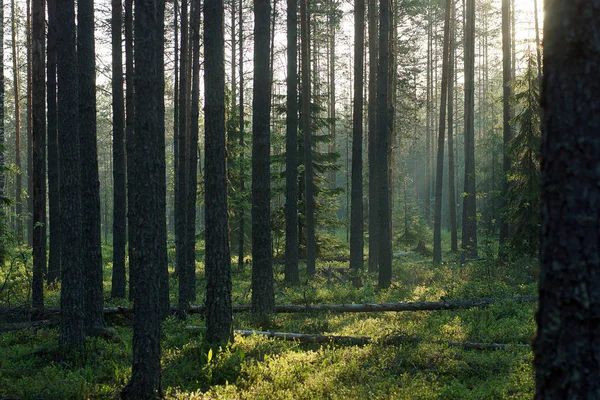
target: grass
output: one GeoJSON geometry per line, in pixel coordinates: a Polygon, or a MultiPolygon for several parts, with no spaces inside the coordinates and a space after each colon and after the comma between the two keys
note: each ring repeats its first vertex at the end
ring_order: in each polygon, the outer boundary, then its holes
{"type": "MultiPolygon", "coordinates": [[[[501,302],[484,309],[426,312],[342,314],[278,314],[267,320],[254,318],[249,314],[235,314],[235,329],[263,329],[304,333],[372,336],[376,342],[365,346],[345,346],[301,344],[255,336],[246,338],[236,336],[234,343],[224,348],[211,349],[203,341],[201,331],[184,329],[186,325],[203,325],[200,316],[192,316],[184,323],[169,317],[163,324],[162,355],[164,393],[167,398],[174,399],[502,399],[532,398],[534,389],[531,351],[522,348],[494,351],[467,350],[441,343],[446,340],[498,343],[529,343],[535,332],[534,304],[501,302]],[[422,342],[382,345],[383,339],[389,335],[404,335],[419,338],[422,342]]],[[[130,373],[132,331],[128,319],[108,320],[116,328],[116,339],[110,342],[100,339],[87,339],[85,362],[75,365],[64,364],[58,357],[57,330],[26,330],[0,334],[0,398],[37,399],[114,399],[128,380],[130,373]]],[[[434,269],[428,260],[416,254],[394,259],[394,282],[388,290],[377,290],[377,275],[364,273],[362,288],[357,288],[318,276],[311,280],[303,275],[301,286],[289,287],[283,284],[283,266],[275,266],[276,301],[281,304],[385,302],[402,301],[436,301],[443,297],[449,300],[536,294],[535,263],[530,261],[501,267],[492,260],[479,261],[460,267],[451,262],[434,269]]],[[[249,304],[251,270],[238,271],[233,264],[233,299],[235,304],[249,304]]],[[[20,275],[15,273],[11,282],[12,304],[25,303],[19,296],[27,296],[27,268],[23,266],[20,275]]],[[[110,248],[105,248],[105,303],[127,305],[128,300],[110,301],[110,248]]],[[[198,304],[202,302],[204,294],[203,265],[197,262],[198,284],[198,304]]],[[[57,306],[59,287],[47,289],[46,306],[57,306]]],[[[318,267],[347,267],[347,263],[333,262],[318,267]]],[[[176,282],[173,278],[171,302],[175,304],[176,282]]],[[[5,306],[7,301],[3,292],[0,296],[0,306],[5,306]]],[[[4,269],[0,274],[0,287],[7,274],[4,269]]]]}

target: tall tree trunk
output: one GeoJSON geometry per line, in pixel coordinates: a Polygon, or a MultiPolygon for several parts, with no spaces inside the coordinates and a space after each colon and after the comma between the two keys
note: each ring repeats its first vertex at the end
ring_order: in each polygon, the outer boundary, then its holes
{"type": "Polygon", "coordinates": [[[190,301],[196,300],[196,267],[195,262],[196,210],[197,188],[198,154],[199,118],[199,96],[200,52],[200,21],[201,9],[200,0],[193,0],[191,7],[191,22],[192,72],[191,110],[190,117],[191,121],[190,128],[189,165],[188,177],[187,208],[187,239],[188,261],[189,265],[188,284],[189,297],[190,301]]]}
{"type": "Polygon", "coordinates": [[[57,45],[58,109],[59,164],[60,172],[60,219],[62,236],[61,266],[62,270],[61,289],[61,321],[59,335],[59,343],[64,353],[81,349],[85,341],[84,308],[84,274],[82,260],[82,223],[80,161],[79,95],[78,64],[76,48],[75,7],[73,0],[57,0],[57,45]]]}
{"type": "Polygon", "coordinates": [[[57,82],[56,78],[57,68],[57,41],[56,0],[48,0],[48,13],[47,80],[47,146],[48,155],[47,164],[48,172],[49,230],[49,245],[47,282],[52,283],[60,279],[61,257],[61,242],[59,192],[59,159],[57,125],[57,82]]]}
{"type": "Polygon", "coordinates": [[[16,0],[11,0],[11,30],[12,48],[13,70],[14,77],[13,78],[14,108],[15,140],[15,165],[16,169],[15,186],[16,195],[15,204],[15,210],[17,226],[17,241],[20,245],[23,239],[22,206],[22,172],[21,145],[20,91],[18,62],[17,55],[19,51],[17,43],[17,24],[18,18],[15,5],[16,0]]]}
{"type": "Polygon", "coordinates": [[[362,180],[363,168],[362,151],[363,129],[363,111],[364,103],[363,92],[364,80],[363,82],[365,27],[365,0],[356,0],[354,14],[355,20],[354,76],[353,132],[352,141],[352,163],[351,210],[350,267],[356,275],[355,285],[359,286],[358,273],[364,266],[364,241],[363,202],[363,184],[362,180]]]}
{"type": "Polygon", "coordinates": [[[176,251],[176,265],[179,281],[179,318],[184,318],[190,300],[188,283],[191,277],[189,254],[187,247],[187,226],[188,222],[187,207],[190,164],[189,156],[190,151],[188,107],[189,87],[188,75],[189,53],[188,37],[189,29],[187,0],[182,0],[181,7],[181,30],[180,63],[179,95],[178,168],[175,172],[175,229],[176,251]]]}
{"type": "MultiPolygon", "coordinates": [[[[0,200],[6,199],[5,153],[4,149],[5,145],[5,128],[4,119],[5,105],[4,56],[4,45],[0,46],[0,200]]],[[[6,218],[7,213],[5,204],[0,204],[0,235],[2,236],[0,239],[0,264],[4,266],[5,258],[6,243],[5,240],[7,228],[8,228],[6,218]]],[[[0,43],[4,44],[4,0],[0,0],[0,43]]]]}
{"type": "Polygon", "coordinates": [[[27,215],[26,220],[27,246],[33,246],[33,222],[32,218],[33,214],[33,149],[32,122],[33,118],[32,113],[32,58],[31,13],[31,0],[26,0],[26,29],[27,61],[27,73],[26,86],[27,94],[26,99],[27,131],[27,215]]]}
{"type": "Polygon", "coordinates": [[[304,152],[305,176],[305,186],[304,190],[305,194],[306,240],[307,246],[307,272],[309,276],[313,276],[317,270],[315,266],[316,260],[315,214],[315,202],[314,197],[311,128],[311,113],[310,109],[311,97],[311,75],[309,55],[310,55],[310,26],[309,22],[310,18],[307,7],[307,0],[300,0],[301,27],[302,87],[302,126],[304,138],[303,142],[304,152]]]}
{"type": "Polygon", "coordinates": [[[121,393],[122,399],[148,399],[162,397],[160,355],[161,310],[159,293],[160,283],[160,263],[163,258],[161,226],[164,221],[164,210],[163,206],[165,193],[162,164],[164,157],[164,136],[157,111],[160,100],[159,68],[159,21],[158,15],[162,0],[136,0],[134,29],[135,37],[135,124],[133,137],[128,137],[127,150],[128,157],[131,161],[129,186],[128,219],[130,230],[130,262],[135,273],[132,374],[130,380],[121,393]]]}
{"type": "Polygon", "coordinates": [[[298,187],[297,183],[298,173],[298,107],[297,44],[298,29],[297,12],[297,0],[288,0],[287,8],[287,92],[286,105],[287,109],[286,120],[286,203],[285,207],[286,229],[285,264],[285,279],[287,283],[294,284],[299,283],[298,256],[299,237],[298,232],[298,187]]]}
{"type": "Polygon", "coordinates": [[[389,140],[390,113],[388,109],[388,101],[389,49],[388,45],[390,38],[390,22],[389,17],[391,0],[380,0],[379,31],[379,55],[377,75],[377,153],[376,174],[377,202],[378,210],[377,214],[378,238],[378,264],[379,276],[378,283],[380,288],[386,288],[391,284],[392,272],[392,260],[390,227],[389,186],[389,180],[387,176],[389,140]]]}
{"type": "Polygon", "coordinates": [[[167,198],[166,161],[165,148],[166,144],[165,133],[165,63],[164,59],[165,47],[165,0],[158,0],[156,8],[157,16],[157,58],[156,62],[158,78],[157,79],[157,113],[159,125],[159,131],[158,142],[159,151],[158,160],[160,164],[159,183],[160,196],[159,213],[160,218],[159,225],[159,247],[158,251],[161,256],[158,262],[159,297],[160,311],[161,318],[166,318],[169,314],[170,301],[169,298],[169,278],[167,244],[167,198]]]}
{"type": "Polygon", "coordinates": [[[425,164],[425,188],[424,211],[426,224],[429,225],[431,220],[431,211],[430,207],[431,193],[431,155],[432,151],[431,134],[432,107],[431,88],[433,83],[432,80],[432,25],[433,25],[432,18],[431,4],[428,8],[427,46],[426,89],[426,144],[425,155],[426,159],[425,164]]]}
{"type": "Polygon", "coordinates": [[[451,246],[451,251],[454,252],[458,251],[457,227],[457,209],[455,177],[454,139],[454,88],[455,70],[454,66],[455,60],[455,37],[456,33],[455,24],[455,13],[454,4],[451,2],[450,35],[450,44],[448,64],[448,156],[448,175],[449,179],[448,190],[448,208],[450,220],[451,246]]]}
{"type": "Polygon", "coordinates": [[[271,89],[269,47],[270,49],[270,13],[271,9],[269,0],[254,0],[254,6],[255,26],[254,31],[255,44],[254,51],[253,114],[252,124],[253,128],[252,155],[252,304],[254,313],[273,313],[275,304],[274,297],[271,238],[270,197],[270,109],[271,89]]]}
{"type": "Polygon", "coordinates": [[[45,73],[45,0],[33,0],[32,5],[32,96],[33,101],[32,108],[32,132],[33,168],[32,172],[33,188],[32,196],[34,205],[33,210],[33,221],[35,225],[33,232],[33,258],[32,307],[42,309],[44,305],[43,287],[46,268],[46,154],[45,73]]]}
{"type": "Polygon", "coordinates": [[[111,36],[112,40],[112,90],[113,130],[113,201],[113,262],[111,295],[115,298],[124,298],[126,294],[126,281],[125,258],[126,234],[126,177],[125,154],[125,113],[123,91],[122,33],[122,0],[112,0],[111,36]]]}
{"type": "MultiPolygon", "coordinates": [[[[125,0],[124,4],[125,12],[125,44],[126,66],[125,76],[126,84],[125,102],[126,112],[125,126],[126,156],[126,181],[129,182],[133,179],[130,175],[130,169],[133,168],[131,158],[127,156],[127,149],[129,145],[129,139],[133,140],[135,127],[134,126],[135,113],[134,94],[134,81],[133,26],[133,0],[125,0]]],[[[133,265],[129,262],[129,299],[133,300],[136,272],[133,265]]],[[[129,261],[131,260],[132,249],[131,242],[129,239],[128,246],[129,261]]],[[[130,239],[132,235],[132,228],[127,222],[127,234],[130,239]]],[[[127,201],[130,202],[130,193],[127,189],[127,201]]]]}
{"type": "Polygon", "coordinates": [[[598,372],[600,368],[600,346],[597,335],[600,325],[597,315],[600,304],[600,284],[598,272],[600,268],[600,227],[598,223],[600,206],[600,116],[597,111],[600,106],[600,83],[595,66],[600,65],[600,25],[597,11],[600,6],[600,1],[577,1],[548,0],[545,7],[543,81],[542,87],[543,129],[541,152],[542,192],[541,270],[539,288],[539,306],[537,314],[538,333],[533,345],[536,376],[536,399],[587,399],[598,398],[600,387],[598,372]]]}
{"type": "Polygon", "coordinates": [[[368,269],[370,272],[377,271],[378,265],[378,228],[377,213],[378,207],[377,202],[376,171],[377,157],[376,153],[377,137],[377,81],[378,47],[377,8],[377,0],[368,0],[368,37],[369,59],[368,98],[368,175],[369,186],[368,189],[369,243],[369,252],[368,269]]]}
{"type": "Polygon", "coordinates": [[[238,28],[239,38],[239,73],[240,77],[239,104],[239,144],[240,148],[239,165],[239,189],[243,197],[242,205],[240,206],[239,213],[238,262],[238,269],[243,271],[244,265],[244,253],[245,231],[245,208],[243,204],[245,200],[244,151],[245,144],[244,141],[245,118],[244,107],[244,48],[243,25],[243,0],[238,0],[240,1],[238,9],[239,29],[238,28]]]}
{"type": "Polygon", "coordinates": [[[78,13],[77,49],[79,72],[79,85],[80,107],[79,115],[80,131],[81,192],[81,208],[86,211],[82,215],[82,262],[85,267],[85,319],[87,332],[93,334],[104,327],[103,312],[103,285],[99,185],[96,122],[96,79],[94,25],[94,0],[78,0],[78,13]]]}
{"type": "MultiPolygon", "coordinates": [[[[336,70],[335,66],[336,56],[335,50],[336,16],[335,17],[336,6],[334,2],[332,2],[330,8],[328,17],[329,31],[329,69],[329,120],[329,130],[330,140],[328,149],[329,153],[335,153],[336,137],[336,86],[335,88],[336,82],[335,78],[336,70]]],[[[336,170],[331,170],[329,179],[331,188],[336,188],[336,170]]]]}
{"type": "Polygon", "coordinates": [[[450,44],[451,40],[450,35],[450,22],[452,18],[452,0],[446,0],[445,11],[444,34],[443,44],[441,90],[438,132],[437,158],[436,175],[434,229],[434,237],[433,260],[434,265],[439,265],[442,260],[441,228],[442,212],[442,204],[443,200],[442,196],[444,167],[444,155],[446,112],[448,93],[448,77],[449,73],[448,69],[449,63],[450,44]]]}
{"type": "Polygon", "coordinates": [[[179,170],[179,88],[179,27],[178,23],[179,21],[178,0],[173,0],[174,6],[174,39],[173,43],[174,49],[174,89],[173,106],[174,110],[173,127],[173,169],[174,173],[172,195],[172,212],[171,223],[173,236],[175,235],[176,215],[176,210],[177,184],[177,180],[176,175],[179,170]]]}
{"type": "Polygon", "coordinates": [[[465,78],[464,125],[465,164],[464,175],[464,188],[462,226],[462,248],[465,252],[465,256],[474,257],[477,255],[477,235],[476,202],[475,167],[474,134],[474,70],[475,48],[475,4],[474,0],[466,0],[466,7],[465,54],[464,62],[465,78]]]}
{"type": "Polygon", "coordinates": [[[512,75],[511,66],[511,51],[510,47],[511,43],[510,26],[510,0],[502,0],[502,42],[503,64],[503,172],[501,202],[499,247],[499,259],[506,259],[506,246],[509,239],[509,225],[505,215],[506,213],[505,206],[509,188],[508,174],[511,168],[511,161],[508,150],[509,144],[512,139],[512,130],[510,124],[511,115],[510,104],[510,100],[512,93],[510,83],[512,75]]]}
{"type": "Polygon", "coordinates": [[[232,288],[228,221],[225,122],[225,93],[223,2],[216,0],[205,0],[204,9],[204,56],[205,71],[204,75],[205,93],[205,182],[206,226],[211,226],[206,231],[205,273],[207,281],[206,292],[206,323],[207,327],[206,340],[210,343],[218,343],[227,342],[233,339],[231,292],[232,288]]]}

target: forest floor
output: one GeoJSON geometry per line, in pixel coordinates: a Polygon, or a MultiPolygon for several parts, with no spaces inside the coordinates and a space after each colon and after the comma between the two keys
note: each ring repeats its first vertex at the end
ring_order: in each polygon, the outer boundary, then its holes
{"type": "MultiPolygon", "coordinates": [[[[183,323],[170,316],[164,323],[162,344],[163,388],[166,398],[173,399],[501,399],[533,398],[534,382],[531,350],[525,346],[498,350],[479,350],[450,346],[448,341],[488,343],[530,344],[535,332],[535,304],[504,301],[482,308],[451,311],[352,313],[310,313],[278,314],[268,318],[256,319],[249,314],[237,313],[234,318],[234,329],[259,330],[330,335],[369,336],[374,342],[365,345],[323,344],[303,344],[258,336],[244,337],[236,335],[233,345],[212,349],[203,342],[201,330],[187,329],[191,325],[203,325],[201,317],[193,314],[183,323]],[[411,339],[390,344],[385,339],[392,335],[411,339]]],[[[353,288],[349,280],[330,279],[323,273],[310,280],[303,276],[301,285],[287,288],[283,282],[283,266],[275,265],[276,304],[303,304],[376,303],[410,301],[471,300],[482,298],[503,298],[537,294],[535,260],[500,266],[494,260],[478,260],[461,267],[449,261],[456,257],[446,253],[447,264],[434,268],[428,258],[413,253],[394,259],[393,284],[388,290],[377,290],[377,274],[364,273],[362,288],[353,288]]],[[[86,360],[77,366],[62,363],[58,356],[58,329],[21,330],[0,334],[0,399],[114,399],[129,379],[131,368],[131,321],[125,315],[107,316],[107,324],[117,331],[113,341],[89,338],[86,347],[86,360]]],[[[251,266],[240,272],[233,263],[233,304],[250,304],[251,266]]],[[[110,297],[110,248],[105,248],[105,296],[110,297]]],[[[198,304],[203,304],[204,282],[203,264],[197,264],[198,284],[198,304]]],[[[58,306],[59,289],[53,286],[46,293],[46,306],[58,306]]],[[[340,262],[317,263],[319,269],[348,268],[348,263],[340,262]]],[[[16,304],[16,280],[12,277],[12,305],[16,304]]],[[[171,279],[172,304],[175,304],[176,278],[171,279]]],[[[6,289],[0,296],[0,307],[7,307],[6,289]]],[[[107,305],[128,305],[127,301],[107,300],[107,305]]],[[[7,271],[0,271],[0,286],[5,280],[7,271]]],[[[20,288],[23,295],[27,295],[27,288],[20,288]]]]}

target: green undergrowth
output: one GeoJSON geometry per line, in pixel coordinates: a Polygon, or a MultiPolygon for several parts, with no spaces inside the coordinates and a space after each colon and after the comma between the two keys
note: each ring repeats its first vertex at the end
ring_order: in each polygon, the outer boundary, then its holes
{"type": "MultiPolygon", "coordinates": [[[[370,336],[374,342],[363,346],[324,344],[303,344],[258,336],[244,337],[236,335],[234,343],[224,347],[211,348],[203,341],[202,330],[186,328],[190,325],[204,326],[201,316],[192,315],[184,323],[170,317],[163,323],[162,354],[164,397],[175,399],[506,399],[531,398],[534,390],[531,350],[519,347],[508,350],[472,350],[449,346],[449,341],[462,342],[529,344],[535,332],[534,304],[503,301],[484,308],[454,311],[386,313],[312,313],[280,314],[258,319],[249,314],[235,314],[234,329],[261,330],[330,335],[370,336]]],[[[407,301],[429,301],[498,298],[536,294],[536,262],[525,259],[508,265],[497,264],[493,259],[475,261],[462,266],[455,263],[457,256],[445,254],[447,263],[434,268],[428,260],[414,252],[394,259],[394,280],[390,289],[378,290],[376,274],[363,273],[361,287],[354,289],[347,274],[348,262],[317,263],[318,275],[311,280],[302,273],[300,286],[286,286],[283,281],[283,267],[275,264],[276,298],[277,304],[372,303],[407,301]]],[[[24,330],[0,334],[0,398],[29,399],[115,399],[129,378],[131,370],[131,320],[121,317],[106,319],[116,330],[115,340],[87,339],[85,360],[76,365],[63,362],[58,355],[58,330],[24,330]]],[[[240,272],[233,263],[233,304],[250,304],[251,265],[240,272]]],[[[128,300],[110,300],[110,258],[105,256],[105,296],[109,305],[129,305],[128,300]]],[[[198,281],[197,304],[202,304],[204,296],[203,266],[199,261],[197,265],[198,281]]],[[[47,288],[46,306],[58,306],[59,286],[47,288]]],[[[176,278],[171,281],[172,303],[176,301],[176,278]]],[[[27,294],[25,288],[13,292],[27,294]]],[[[14,298],[14,304],[27,302],[14,298]]]]}

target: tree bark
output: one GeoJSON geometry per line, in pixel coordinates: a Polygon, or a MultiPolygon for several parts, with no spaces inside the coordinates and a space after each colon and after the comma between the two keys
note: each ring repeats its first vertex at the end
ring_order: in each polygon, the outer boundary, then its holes
{"type": "Polygon", "coordinates": [[[600,397],[600,380],[597,375],[600,368],[600,344],[597,334],[600,328],[600,321],[597,316],[600,305],[600,259],[598,255],[600,251],[600,185],[600,113],[600,85],[596,66],[600,64],[600,25],[598,15],[600,1],[578,1],[548,0],[545,7],[543,80],[542,99],[543,130],[541,151],[542,193],[541,270],[539,288],[540,305],[537,313],[538,333],[534,343],[534,365],[536,373],[536,399],[590,399],[600,397]]]}
{"type": "MultiPolygon", "coordinates": [[[[358,272],[364,268],[364,247],[363,184],[362,180],[363,170],[362,150],[363,132],[363,109],[364,105],[363,90],[364,59],[365,9],[365,0],[356,0],[354,9],[355,25],[354,70],[354,93],[352,147],[352,164],[351,211],[350,256],[350,267],[358,277],[358,272]]],[[[359,280],[355,279],[355,285],[359,285],[359,280]]]]}
{"type": "MultiPolygon", "coordinates": [[[[133,179],[130,175],[130,169],[133,168],[131,158],[127,156],[130,137],[133,141],[135,127],[134,126],[135,111],[134,96],[134,66],[133,39],[133,0],[125,0],[124,4],[125,12],[125,21],[124,25],[125,35],[125,44],[126,66],[125,76],[126,84],[125,100],[126,114],[125,124],[126,160],[126,181],[129,182],[133,179]]],[[[129,300],[133,299],[135,283],[135,272],[134,267],[129,261],[129,300]]],[[[132,235],[132,229],[127,222],[127,234],[129,239],[132,235]]],[[[131,260],[132,249],[130,239],[128,243],[129,260],[131,260]]],[[[127,189],[127,201],[130,202],[130,193],[127,189]]]]}
{"type": "Polygon", "coordinates": [[[456,33],[455,24],[455,13],[454,4],[450,4],[452,8],[450,22],[450,48],[448,68],[448,160],[448,175],[449,179],[448,190],[448,208],[450,220],[451,246],[451,252],[458,252],[457,226],[457,204],[456,195],[455,172],[454,143],[454,89],[455,69],[454,65],[455,61],[455,37],[456,33]]]}
{"type": "Polygon", "coordinates": [[[59,192],[59,155],[58,148],[57,115],[57,41],[56,0],[47,0],[48,13],[47,80],[47,147],[48,155],[47,159],[48,181],[49,241],[48,268],[47,279],[48,283],[52,283],[60,279],[61,257],[61,242],[59,192]]]}
{"type": "Polygon", "coordinates": [[[378,283],[380,288],[386,288],[391,284],[392,274],[392,255],[391,244],[389,195],[388,162],[388,152],[390,144],[389,127],[391,122],[388,107],[388,97],[389,55],[390,25],[389,17],[391,0],[380,0],[379,31],[379,55],[377,75],[377,153],[376,174],[375,179],[377,190],[377,204],[378,254],[378,268],[379,272],[378,283]]]}
{"type": "Polygon", "coordinates": [[[502,43],[503,65],[503,173],[501,202],[500,225],[499,248],[499,259],[505,259],[507,255],[507,251],[506,246],[509,240],[509,225],[507,220],[505,206],[505,200],[508,196],[509,186],[508,176],[511,168],[511,160],[508,147],[513,136],[512,129],[510,123],[511,118],[510,99],[512,95],[512,89],[510,84],[512,76],[511,61],[511,47],[510,20],[510,0],[502,0],[502,43]]]}
{"type": "Polygon", "coordinates": [[[14,111],[15,137],[15,166],[16,170],[15,183],[15,187],[16,195],[15,204],[17,243],[20,244],[23,238],[22,217],[22,175],[21,144],[21,122],[19,72],[17,54],[19,51],[17,41],[17,24],[18,18],[15,5],[16,0],[11,0],[11,38],[12,42],[13,76],[14,111]]]}
{"type": "Polygon", "coordinates": [[[316,259],[315,214],[314,186],[312,154],[311,115],[310,107],[311,99],[311,82],[310,57],[310,26],[309,22],[310,18],[307,5],[307,0],[300,0],[301,27],[302,87],[302,122],[304,155],[305,177],[305,186],[304,190],[305,196],[306,238],[307,248],[307,274],[312,277],[316,271],[315,263],[316,259]]]}
{"type": "MultiPolygon", "coordinates": [[[[31,0],[26,0],[26,26],[27,70],[26,89],[27,93],[26,97],[27,143],[27,215],[25,221],[26,223],[27,245],[33,248],[33,206],[33,142],[32,127],[33,123],[32,108],[32,52],[31,7],[31,0]]],[[[43,283],[43,278],[37,280],[43,283]]]]}
{"type": "Polygon", "coordinates": [[[33,168],[31,177],[33,182],[33,190],[32,194],[33,200],[33,253],[32,304],[34,308],[43,308],[44,304],[43,290],[47,259],[46,248],[47,239],[46,234],[46,146],[45,69],[45,0],[33,0],[32,5],[32,115],[32,138],[33,168]]]}
{"type": "Polygon", "coordinates": [[[126,200],[125,131],[125,110],[123,92],[122,32],[122,0],[112,0],[111,36],[112,40],[112,96],[113,126],[113,217],[113,262],[111,294],[113,298],[124,298],[126,294],[126,279],[125,258],[126,236],[126,200]]]}
{"type": "Polygon", "coordinates": [[[378,208],[377,204],[376,173],[377,153],[376,149],[377,141],[377,77],[378,53],[377,0],[368,0],[368,37],[369,59],[368,96],[368,168],[369,184],[368,188],[369,244],[369,251],[368,270],[371,272],[377,271],[378,265],[377,257],[378,255],[378,237],[377,212],[378,208]]]}
{"type": "Polygon", "coordinates": [[[81,185],[82,190],[81,195],[82,219],[82,263],[85,269],[85,297],[84,301],[86,329],[90,334],[104,327],[103,312],[103,283],[100,212],[99,183],[96,123],[96,80],[94,26],[94,0],[78,0],[78,13],[77,49],[79,72],[79,85],[80,105],[79,109],[80,137],[81,185]]]}
{"type": "Polygon", "coordinates": [[[160,160],[164,155],[164,138],[157,110],[161,95],[157,81],[160,77],[158,61],[159,33],[158,9],[162,0],[135,0],[135,124],[133,137],[128,137],[127,152],[131,162],[129,186],[128,220],[130,228],[130,263],[135,273],[132,374],[130,380],[121,393],[122,399],[150,399],[162,397],[160,355],[160,323],[159,270],[162,257],[162,242],[161,225],[164,221],[162,205],[164,201],[165,189],[160,175],[164,173],[160,160]]]}
{"type": "Polygon", "coordinates": [[[270,193],[270,112],[271,84],[269,63],[270,37],[270,14],[271,8],[269,0],[254,0],[254,6],[255,26],[254,31],[255,42],[254,53],[253,112],[252,124],[253,128],[252,155],[252,304],[254,313],[272,313],[275,305],[272,260],[271,236],[270,193]]]}
{"type": "Polygon", "coordinates": [[[179,168],[179,86],[179,28],[178,23],[179,21],[178,0],[173,0],[174,14],[173,18],[174,28],[174,38],[173,42],[174,50],[174,88],[173,107],[174,111],[173,126],[173,168],[174,174],[173,183],[172,218],[171,223],[174,237],[177,216],[176,207],[177,187],[178,189],[176,175],[179,168]]]}
{"type": "MultiPolygon", "coordinates": [[[[239,144],[240,148],[239,165],[239,187],[243,197],[244,203],[246,198],[245,186],[244,161],[245,134],[244,91],[244,48],[243,25],[243,0],[240,0],[238,11],[239,27],[238,31],[239,37],[239,72],[240,76],[239,105],[239,144]]],[[[240,206],[238,220],[239,227],[238,248],[238,269],[243,271],[244,265],[245,221],[245,206],[240,206]]]]}
{"type": "Polygon", "coordinates": [[[299,238],[298,233],[298,187],[297,183],[298,175],[298,107],[297,45],[298,27],[297,15],[298,11],[297,0],[288,0],[287,7],[287,89],[286,105],[287,109],[286,120],[286,202],[285,206],[286,230],[285,263],[285,281],[290,284],[299,284],[298,255],[299,238]]]}
{"type": "MultiPolygon", "coordinates": [[[[5,152],[4,148],[5,144],[5,125],[4,121],[5,111],[5,93],[4,68],[4,47],[3,44],[0,48],[0,76],[0,200],[6,199],[6,195],[5,152]]],[[[2,236],[0,239],[0,264],[4,266],[6,245],[5,239],[8,226],[6,218],[7,213],[5,203],[0,206],[0,233],[2,236]]],[[[3,0],[0,0],[0,43],[4,43],[4,4],[3,0]]]]}
{"type": "Polygon", "coordinates": [[[465,252],[465,256],[473,258],[477,256],[477,228],[476,205],[475,162],[474,129],[474,70],[475,48],[475,4],[474,0],[466,0],[466,19],[464,61],[465,78],[464,125],[465,166],[464,175],[464,188],[462,226],[462,248],[465,252]]]}
{"type": "Polygon", "coordinates": [[[433,260],[434,265],[439,265],[442,260],[441,226],[442,224],[442,197],[444,166],[444,154],[446,113],[446,109],[448,96],[449,56],[451,39],[450,36],[450,22],[453,17],[452,12],[452,0],[446,0],[445,9],[444,35],[443,50],[440,108],[439,116],[436,177],[434,223],[434,237],[433,260]]]}
{"type": "MultiPolygon", "coordinates": [[[[541,47],[539,31],[538,4],[537,0],[533,0],[534,8],[534,16],[535,32],[536,50],[537,60],[538,76],[541,80],[542,70],[542,57],[541,53],[542,49],[541,47]]],[[[513,12],[514,14],[514,9],[513,12]]]]}
{"type": "Polygon", "coordinates": [[[82,349],[85,342],[84,311],[84,274],[82,262],[82,225],[80,161],[79,91],[78,65],[76,46],[75,7],[73,0],[57,0],[57,64],[58,86],[58,123],[60,186],[60,211],[62,239],[61,244],[61,310],[61,323],[59,333],[59,344],[65,354],[82,349]]]}
{"type": "Polygon", "coordinates": [[[233,339],[232,328],[233,323],[231,297],[231,264],[229,242],[227,194],[225,111],[224,28],[223,24],[224,10],[222,1],[214,0],[205,0],[204,15],[205,71],[204,75],[205,93],[205,209],[206,226],[213,227],[206,230],[205,272],[207,281],[206,292],[206,321],[207,329],[206,340],[210,343],[228,342],[233,339]]]}

